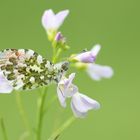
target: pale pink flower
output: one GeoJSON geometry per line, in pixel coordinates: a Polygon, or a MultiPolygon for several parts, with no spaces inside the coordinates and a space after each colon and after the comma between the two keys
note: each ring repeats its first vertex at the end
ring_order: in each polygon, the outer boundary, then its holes
{"type": "Polygon", "coordinates": [[[109,66],[104,66],[97,64],[88,64],[86,70],[88,74],[93,80],[97,80],[98,81],[102,79],[103,78],[111,78],[113,75],[113,69],[109,66]]]}
{"type": "Polygon", "coordinates": [[[69,78],[63,77],[61,80],[58,84],[57,90],[58,98],[62,107],[66,107],[66,100],[67,98],[71,98],[71,107],[73,112],[76,118],[77,117],[78,117],[82,118],[86,116],[88,111],[93,109],[95,110],[100,108],[100,104],[96,101],[92,99],[85,95],[78,92],[78,87],[76,85],[72,84],[72,82],[75,76],[75,74],[74,73],[70,75],[69,78]]]}
{"type": "Polygon", "coordinates": [[[74,59],[80,62],[87,63],[93,63],[96,59],[98,53],[99,53],[101,46],[100,45],[96,45],[89,51],[88,51],[78,54],[76,56],[75,55],[73,59],[74,59]]]}
{"type": "Polygon", "coordinates": [[[50,37],[52,37],[54,33],[56,33],[58,29],[63,23],[65,19],[69,13],[69,10],[65,10],[61,11],[56,14],[53,14],[55,13],[51,10],[53,9],[48,9],[50,10],[46,10],[43,15],[42,18],[42,24],[45,29],[50,37]]]}

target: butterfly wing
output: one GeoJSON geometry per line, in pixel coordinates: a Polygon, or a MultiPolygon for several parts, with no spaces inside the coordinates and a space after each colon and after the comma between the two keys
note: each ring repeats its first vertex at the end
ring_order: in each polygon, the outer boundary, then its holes
{"type": "Polygon", "coordinates": [[[54,69],[54,65],[49,61],[44,58],[40,55],[32,50],[26,49],[7,49],[0,52],[0,69],[3,73],[6,78],[9,82],[16,90],[21,89],[25,90],[32,89],[36,88],[40,86],[47,85],[54,79],[58,71],[54,69]]]}

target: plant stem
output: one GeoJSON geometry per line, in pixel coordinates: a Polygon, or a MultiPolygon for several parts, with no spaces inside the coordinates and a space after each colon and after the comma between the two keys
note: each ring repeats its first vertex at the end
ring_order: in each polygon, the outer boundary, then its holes
{"type": "Polygon", "coordinates": [[[4,140],[8,140],[8,139],[5,126],[3,118],[1,118],[0,121],[1,126],[4,139],[4,140]]]}
{"type": "Polygon", "coordinates": [[[59,58],[60,54],[61,54],[62,50],[63,49],[59,48],[56,53],[55,59],[55,63],[59,58]]]}
{"type": "Polygon", "coordinates": [[[56,47],[53,46],[53,53],[52,62],[55,63],[56,61],[56,47]]]}
{"type": "Polygon", "coordinates": [[[16,100],[18,107],[20,115],[22,119],[23,124],[25,131],[25,133],[28,135],[25,137],[29,137],[30,133],[30,129],[29,124],[25,110],[23,106],[23,103],[22,102],[20,93],[16,92],[16,100]]]}
{"type": "Polygon", "coordinates": [[[44,111],[45,100],[47,95],[47,87],[44,87],[44,89],[42,93],[40,95],[38,99],[38,105],[37,120],[37,131],[36,140],[41,140],[42,127],[43,123],[44,111]]]}
{"type": "Polygon", "coordinates": [[[61,126],[52,134],[48,140],[57,140],[58,138],[64,130],[65,130],[77,119],[73,116],[70,118],[61,126]]]}
{"type": "Polygon", "coordinates": [[[57,46],[57,44],[55,44],[54,46],[52,42],[53,53],[52,62],[55,63],[56,63],[59,58],[60,55],[62,51],[62,48],[57,46]]]}

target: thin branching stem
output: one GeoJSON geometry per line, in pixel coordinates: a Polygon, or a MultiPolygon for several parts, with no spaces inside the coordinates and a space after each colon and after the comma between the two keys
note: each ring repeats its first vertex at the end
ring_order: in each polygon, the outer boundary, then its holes
{"type": "Polygon", "coordinates": [[[8,140],[8,138],[7,134],[6,129],[3,118],[1,118],[0,121],[0,123],[3,135],[4,140],[8,140]]]}
{"type": "Polygon", "coordinates": [[[38,104],[37,108],[38,106],[37,119],[37,130],[36,133],[37,131],[36,136],[36,140],[41,140],[42,129],[43,125],[44,113],[44,107],[47,94],[47,87],[44,87],[44,89],[42,93],[41,92],[38,99],[38,103],[37,106],[38,104]]]}
{"type": "Polygon", "coordinates": [[[67,129],[76,119],[73,115],[72,117],[71,117],[63,124],[52,134],[48,140],[57,140],[59,138],[63,131],[67,129]]]}

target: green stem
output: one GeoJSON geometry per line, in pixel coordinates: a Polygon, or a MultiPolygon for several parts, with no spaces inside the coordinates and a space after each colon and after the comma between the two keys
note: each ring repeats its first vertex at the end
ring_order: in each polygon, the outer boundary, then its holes
{"type": "Polygon", "coordinates": [[[44,111],[45,100],[47,95],[47,87],[44,87],[44,89],[42,93],[40,95],[38,99],[38,110],[37,114],[38,112],[37,117],[37,131],[36,140],[41,140],[42,126],[43,125],[44,111]]]}
{"type": "Polygon", "coordinates": [[[1,118],[0,121],[1,126],[4,139],[4,140],[8,140],[8,139],[5,126],[3,118],[1,118]]]}
{"type": "Polygon", "coordinates": [[[58,48],[58,46],[53,46],[53,53],[52,62],[55,63],[56,63],[59,58],[60,55],[62,51],[62,48],[58,48]]]}
{"type": "Polygon", "coordinates": [[[56,53],[55,60],[56,58],[56,62],[58,60],[60,55],[62,51],[62,50],[63,49],[59,48],[56,53]]]}
{"type": "Polygon", "coordinates": [[[53,53],[52,62],[55,63],[56,61],[56,47],[53,47],[53,53]]]}
{"type": "Polygon", "coordinates": [[[52,134],[48,140],[57,140],[58,138],[64,130],[65,130],[77,119],[73,116],[67,120],[62,126],[59,127],[61,128],[59,128],[52,134]]]}
{"type": "Polygon", "coordinates": [[[18,106],[19,112],[21,116],[23,124],[25,131],[25,132],[27,136],[25,137],[29,137],[30,133],[30,129],[29,124],[26,113],[24,109],[23,104],[22,102],[20,93],[17,93],[16,91],[16,101],[18,106]]]}

